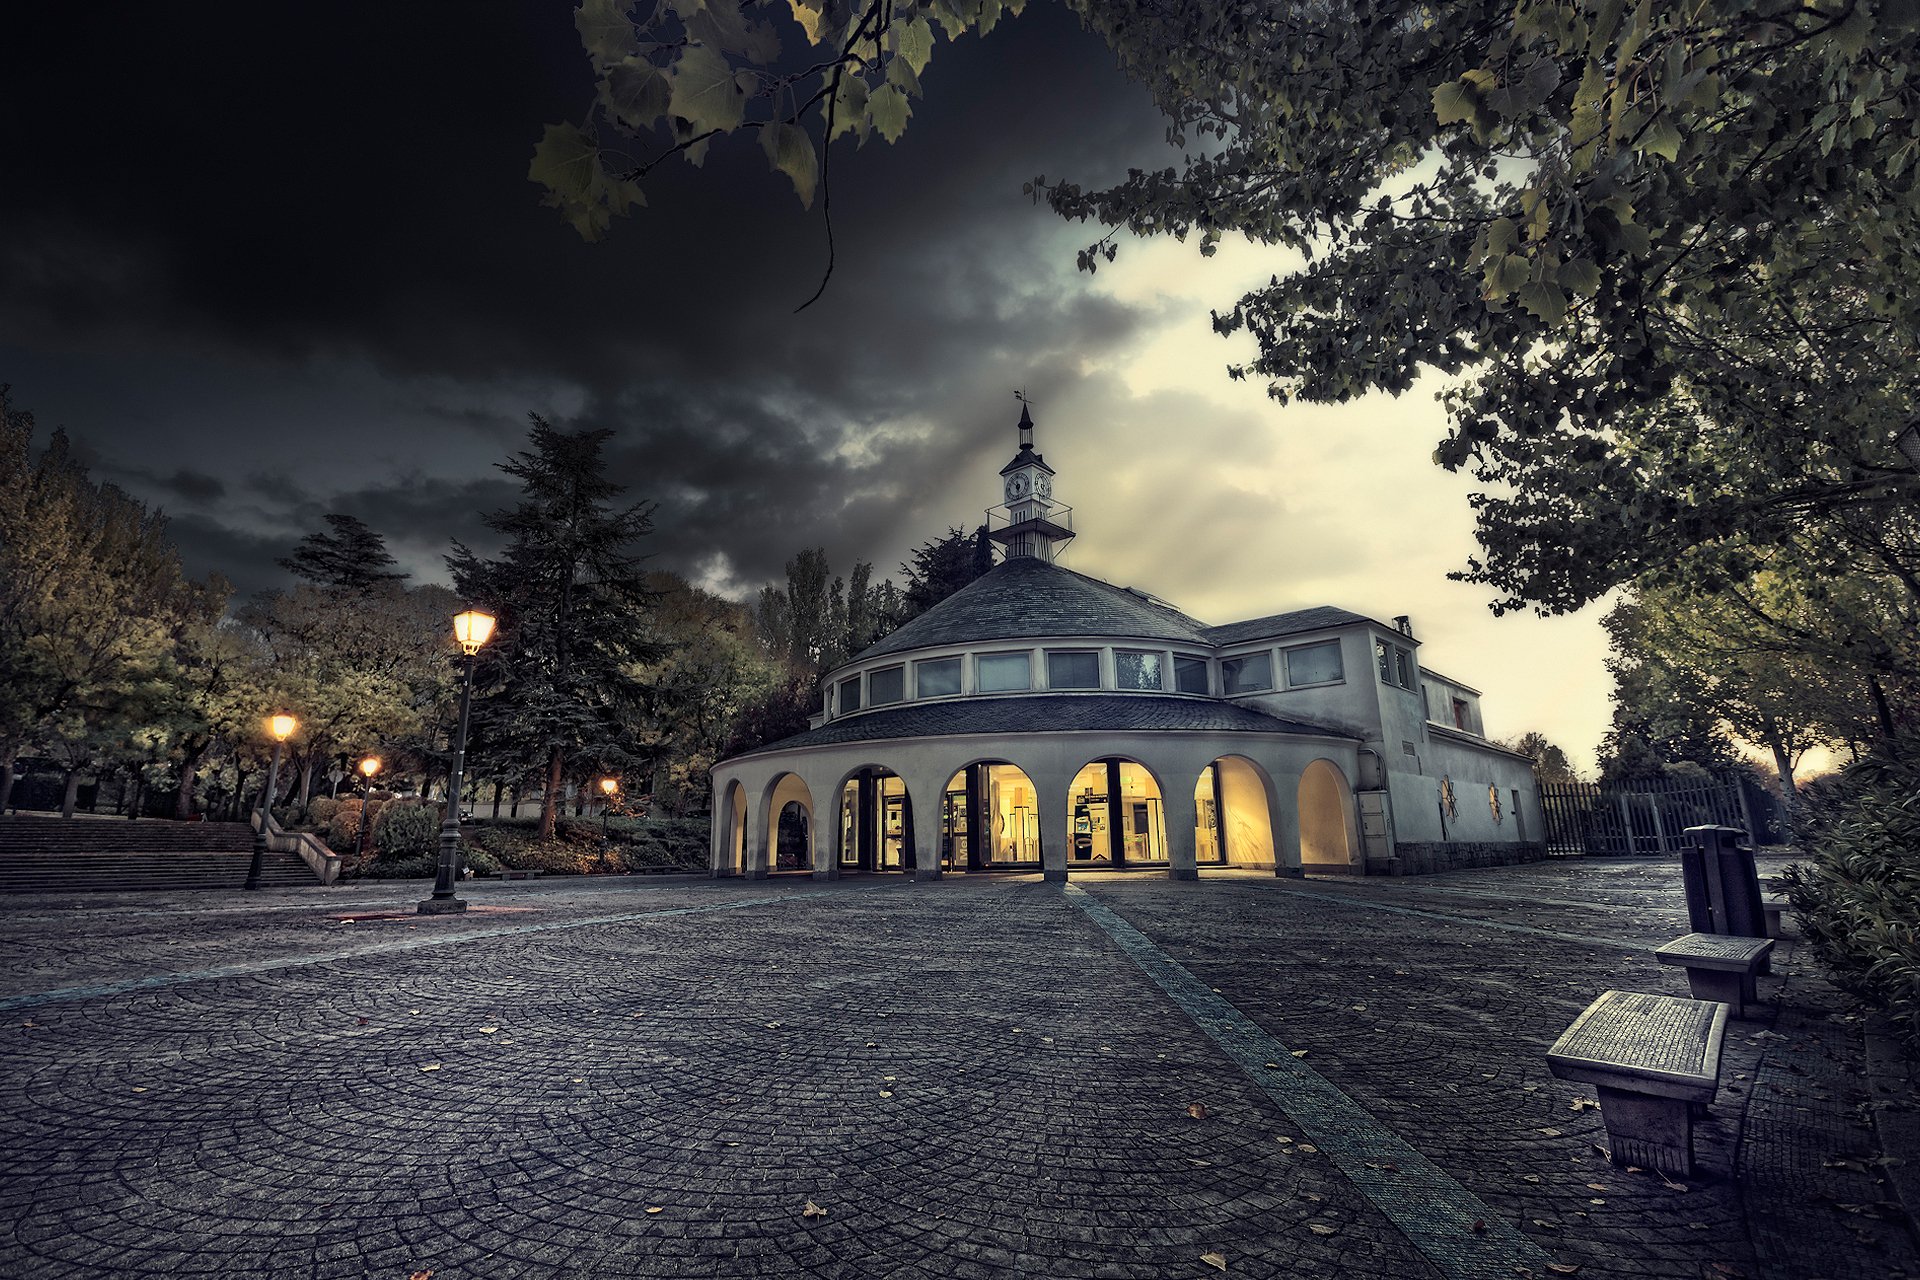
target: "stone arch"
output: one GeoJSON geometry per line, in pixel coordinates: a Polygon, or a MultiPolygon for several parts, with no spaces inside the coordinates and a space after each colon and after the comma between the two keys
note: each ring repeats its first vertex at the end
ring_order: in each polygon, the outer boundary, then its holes
{"type": "Polygon", "coordinates": [[[940,855],[943,869],[959,872],[982,872],[998,869],[1038,870],[1042,865],[1043,822],[1036,783],[1023,767],[1001,756],[983,756],[956,767],[946,781],[941,799],[940,855]]]}
{"type": "Polygon", "coordinates": [[[1202,865],[1256,867],[1270,868],[1278,865],[1273,781],[1265,769],[1247,756],[1228,753],[1212,761],[1199,773],[1194,791],[1197,820],[1195,833],[1197,861],[1202,865]],[[1204,819],[1210,813],[1213,819],[1211,825],[1204,819]]]}
{"type": "Polygon", "coordinates": [[[1139,759],[1119,754],[1099,757],[1082,766],[1069,784],[1066,810],[1067,862],[1068,869],[1136,865],[1168,866],[1170,857],[1165,821],[1165,788],[1157,771],[1139,759]]]}
{"type": "Polygon", "coordinates": [[[722,815],[721,828],[714,869],[715,874],[729,876],[743,876],[746,872],[748,829],[748,801],[746,787],[737,778],[727,781],[719,810],[722,815]]]}
{"type": "Polygon", "coordinates": [[[1300,777],[1297,807],[1299,821],[1301,862],[1305,870],[1356,870],[1360,863],[1359,847],[1355,831],[1353,797],[1347,778],[1337,765],[1325,759],[1316,759],[1306,766],[1300,777]]]}
{"type": "Polygon", "coordinates": [[[810,870],[814,864],[813,839],[815,808],[810,788],[799,774],[787,770],[774,776],[765,790],[764,808],[768,846],[766,870],[771,871],[810,870]],[[798,805],[805,816],[806,839],[801,849],[798,866],[779,862],[781,816],[789,807],[798,805]]]}
{"type": "Polygon", "coordinates": [[[897,872],[917,869],[913,804],[905,778],[886,766],[867,762],[844,772],[835,790],[833,833],[828,844],[840,870],[897,872]]]}

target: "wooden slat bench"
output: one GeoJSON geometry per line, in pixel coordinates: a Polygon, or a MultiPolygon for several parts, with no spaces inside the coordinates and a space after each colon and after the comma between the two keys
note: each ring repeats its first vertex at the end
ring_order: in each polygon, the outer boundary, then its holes
{"type": "Polygon", "coordinates": [[[1756,976],[1774,945],[1773,940],[1690,932],[1656,949],[1654,955],[1662,963],[1686,968],[1690,991],[1695,999],[1720,1001],[1730,1006],[1734,1018],[1745,1018],[1745,1003],[1757,1001],[1756,976]]]}
{"type": "Polygon", "coordinates": [[[1594,1084],[1609,1140],[1609,1157],[1614,1164],[1646,1167],[1674,1177],[1693,1174],[1692,1108],[1710,1103],[1717,1091],[1719,1062],[1729,1009],[1723,1003],[1609,990],[1593,1002],[1548,1051],[1548,1064],[1553,1076],[1594,1084]]]}

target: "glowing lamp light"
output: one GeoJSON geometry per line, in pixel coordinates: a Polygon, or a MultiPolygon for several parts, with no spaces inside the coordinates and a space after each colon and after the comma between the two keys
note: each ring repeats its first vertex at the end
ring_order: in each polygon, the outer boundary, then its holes
{"type": "Polygon", "coordinates": [[[370,779],[377,774],[382,766],[380,758],[369,756],[361,761],[358,766],[359,770],[366,778],[370,779]]]}
{"type": "Polygon", "coordinates": [[[296,730],[298,726],[297,718],[287,714],[276,714],[268,719],[267,726],[275,739],[280,742],[286,741],[296,730]]]}
{"type": "Polygon", "coordinates": [[[455,616],[453,620],[455,637],[466,654],[473,655],[487,642],[495,627],[496,619],[492,616],[476,610],[470,610],[455,616]]]}
{"type": "Polygon", "coordinates": [[[610,797],[617,793],[619,785],[617,779],[609,777],[600,780],[600,787],[603,792],[610,797]]]}

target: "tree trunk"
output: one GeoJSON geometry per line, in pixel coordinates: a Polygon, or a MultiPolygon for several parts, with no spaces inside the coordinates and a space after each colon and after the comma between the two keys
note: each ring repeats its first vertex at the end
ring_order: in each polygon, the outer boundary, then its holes
{"type": "Polygon", "coordinates": [[[1899,755],[1895,740],[1896,731],[1892,714],[1883,688],[1877,675],[1869,675],[1868,682],[1881,732],[1882,741],[1891,757],[1898,760],[1899,755]]]}
{"type": "Polygon", "coordinates": [[[79,785],[80,771],[78,767],[70,767],[66,771],[61,813],[61,818],[70,819],[74,817],[77,801],[77,793],[79,785]]]}
{"type": "Polygon", "coordinates": [[[10,746],[0,753],[0,816],[4,816],[11,802],[11,793],[14,783],[14,769],[19,751],[16,746],[10,746]]]}
{"type": "Polygon", "coordinates": [[[310,751],[300,756],[298,807],[303,816],[310,803],[312,781],[316,762],[315,757],[317,753],[310,751]]]}
{"type": "Polygon", "coordinates": [[[195,775],[210,746],[204,745],[188,752],[181,762],[180,779],[175,798],[174,815],[177,820],[186,821],[193,817],[193,796],[195,775]]]}
{"type": "Polygon", "coordinates": [[[143,769],[137,766],[131,770],[130,786],[127,792],[123,792],[123,804],[124,816],[131,820],[137,819],[140,815],[145,789],[145,777],[143,769]],[[130,801],[126,798],[130,792],[130,801]]]}
{"type": "Polygon", "coordinates": [[[556,745],[552,750],[548,767],[547,783],[542,800],[538,835],[540,839],[551,839],[555,835],[562,782],[564,758],[562,746],[556,745]]]}
{"type": "Polygon", "coordinates": [[[491,818],[496,821],[499,819],[504,784],[499,779],[495,779],[492,806],[491,818]]]}

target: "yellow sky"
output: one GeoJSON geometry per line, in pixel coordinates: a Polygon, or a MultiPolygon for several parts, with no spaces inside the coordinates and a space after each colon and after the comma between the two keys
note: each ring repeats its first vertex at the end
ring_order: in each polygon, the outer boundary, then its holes
{"type": "Polygon", "coordinates": [[[1434,380],[1397,399],[1379,395],[1342,406],[1276,405],[1258,382],[1232,382],[1224,367],[1251,354],[1249,339],[1223,340],[1210,328],[1209,313],[1286,266],[1284,256],[1230,241],[1209,261],[1190,244],[1160,240],[1126,243],[1119,259],[1080,284],[1129,305],[1155,308],[1165,322],[1085,366],[1081,383],[1037,409],[1040,449],[1059,473],[1057,496],[1074,507],[1077,538],[1062,563],[1092,575],[1151,591],[1210,623],[1321,604],[1337,605],[1380,618],[1411,615],[1424,664],[1482,690],[1486,731],[1501,738],[1536,729],[1564,748],[1579,769],[1590,771],[1610,714],[1599,605],[1569,617],[1492,616],[1488,590],[1447,580],[1472,552],[1471,479],[1436,468],[1430,454],[1446,428],[1434,380]]]}

